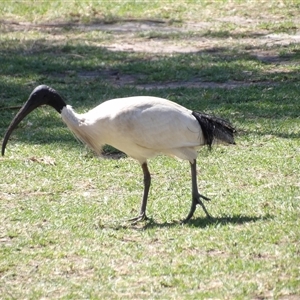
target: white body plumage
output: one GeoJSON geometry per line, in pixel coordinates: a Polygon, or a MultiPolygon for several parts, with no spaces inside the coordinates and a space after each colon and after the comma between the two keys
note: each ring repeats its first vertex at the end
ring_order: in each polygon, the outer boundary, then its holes
{"type": "Polygon", "coordinates": [[[197,156],[196,147],[200,146],[204,144],[203,134],[198,122],[191,111],[182,106],[168,100],[160,98],[147,96],[138,96],[134,97],[114,99],[104,102],[86,113],[80,114],[75,113],[71,106],[64,107],[61,113],[62,119],[81,141],[85,143],[99,155],[104,144],[108,144],[118,149],[137,160],[142,164],[149,158],[154,156],[160,153],[180,158],[192,162],[197,156]]]}

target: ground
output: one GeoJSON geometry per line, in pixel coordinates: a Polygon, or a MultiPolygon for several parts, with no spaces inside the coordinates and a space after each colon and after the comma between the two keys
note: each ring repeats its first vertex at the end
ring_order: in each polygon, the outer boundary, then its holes
{"type": "MultiPolygon", "coordinates": [[[[162,20],[125,19],[89,24],[83,24],[75,22],[62,23],[56,22],[33,24],[25,22],[8,21],[0,23],[6,31],[40,30],[52,34],[52,41],[63,41],[66,37],[64,29],[77,30],[84,32],[93,31],[109,32],[113,35],[113,39],[109,38],[108,41],[90,41],[89,45],[103,47],[111,51],[121,52],[150,53],[149,60],[155,61],[158,55],[169,55],[181,53],[213,53],[219,56],[225,55],[224,49],[229,48],[242,50],[244,54],[256,58],[261,62],[277,64],[278,68],[272,68],[271,72],[283,71],[285,65],[291,64],[288,56],[281,56],[278,48],[283,47],[300,42],[300,32],[288,33],[271,33],[266,29],[257,29],[251,30],[251,25],[270,21],[266,16],[266,20],[240,17],[226,17],[215,20],[213,27],[222,28],[222,24],[234,24],[234,31],[217,29],[217,32],[210,32],[211,22],[188,22],[178,25],[162,20]]],[[[269,81],[240,81],[230,80],[223,83],[204,81],[200,78],[196,78],[178,82],[148,83],[139,83],[138,80],[144,76],[140,74],[123,74],[115,69],[96,71],[79,71],[78,76],[85,78],[106,77],[107,81],[116,86],[133,86],[139,89],[154,89],[188,87],[213,88],[218,87],[231,89],[231,88],[254,85],[271,85],[269,81]]],[[[295,17],[294,22],[300,21],[295,17]]]]}
{"type": "Polygon", "coordinates": [[[151,95],[167,98],[189,108],[215,114],[231,121],[238,130],[235,146],[216,146],[211,152],[201,148],[198,159],[198,182],[201,193],[213,199],[206,206],[215,219],[209,221],[199,208],[188,224],[182,225],[178,222],[186,215],[191,205],[189,163],[162,156],[149,160],[152,182],[147,213],[150,219],[134,226],[126,219],[138,214],[143,185],[141,168],[135,161],[120,154],[110,156],[118,159],[99,159],[77,142],[64,125],[55,111],[48,107],[42,107],[26,117],[12,134],[4,156],[0,158],[0,283],[0,293],[3,299],[287,299],[298,299],[300,294],[299,217],[300,129],[299,108],[299,46],[300,36],[299,1],[241,1],[237,0],[209,1],[170,1],[56,1],[49,1],[8,1],[0,2],[0,10],[3,17],[0,21],[0,129],[2,137],[13,117],[37,85],[46,84],[56,89],[76,111],[83,112],[108,99],[133,95],[151,95]]]}

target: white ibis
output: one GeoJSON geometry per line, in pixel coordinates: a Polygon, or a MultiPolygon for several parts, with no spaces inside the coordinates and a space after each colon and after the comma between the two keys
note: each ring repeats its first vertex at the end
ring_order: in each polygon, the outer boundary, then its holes
{"type": "Polygon", "coordinates": [[[151,176],[147,164],[147,159],[161,154],[177,157],[190,162],[192,185],[192,202],[190,212],[183,222],[187,221],[193,216],[197,203],[202,207],[207,217],[211,218],[201,199],[211,200],[198,192],[196,168],[197,148],[206,144],[210,149],[213,142],[218,142],[230,144],[234,144],[234,136],[235,130],[228,122],[223,119],[188,109],[180,105],[165,99],[148,96],[139,96],[109,100],[97,106],[84,114],[77,114],[71,106],[67,105],[57,91],[45,85],[40,85],[33,90],[28,99],[9,125],[2,144],[2,155],[4,155],[6,145],[10,135],[16,127],[31,111],[44,104],[52,106],[61,116],[63,120],[69,128],[82,142],[86,144],[97,154],[101,154],[102,148],[105,144],[113,146],[139,162],[142,168],[144,177],[144,189],[140,212],[137,217],[130,219],[133,223],[146,219],[146,209],[149,190],[151,182],[151,176]]]}

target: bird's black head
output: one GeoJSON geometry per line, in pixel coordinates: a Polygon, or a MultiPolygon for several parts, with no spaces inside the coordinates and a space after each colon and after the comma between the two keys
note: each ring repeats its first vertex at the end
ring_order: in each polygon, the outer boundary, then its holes
{"type": "Polygon", "coordinates": [[[7,142],[11,133],[22,120],[31,112],[38,107],[42,105],[47,105],[51,106],[59,113],[61,113],[62,109],[67,105],[62,98],[58,93],[58,92],[51,88],[45,85],[40,85],[33,90],[28,99],[21,109],[19,111],[12,121],[7,130],[2,144],[2,155],[4,155],[7,142]]]}
{"type": "Polygon", "coordinates": [[[42,105],[47,105],[51,106],[60,114],[63,108],[66,104],[62,98],[58,93],[57,91],[50,87],[45,85],[40,85],[33,90],[29,97],[27,101],[24,105],[19,112],[19,113],[23,110],[29,110],[27,114],[36,108],[42,105]]]}

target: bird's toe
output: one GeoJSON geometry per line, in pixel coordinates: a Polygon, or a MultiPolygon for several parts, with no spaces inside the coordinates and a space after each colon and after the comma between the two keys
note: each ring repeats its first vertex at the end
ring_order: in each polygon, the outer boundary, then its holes
{"type": "Polygon", "coordinates": [[[139,216],[132,218],[131,217],[128,221],[132,223],[133,225],[138,223],[139,222],[143,221],[148,219],[145,213],[141,213],[139,216]]]}
{"type": "Polygon", "coordinates": [[[200,201],[200,197],[201,198],[207,201],[211,201],[211,199],[203,195],[199,194],[198,195],[200,201]]]}

